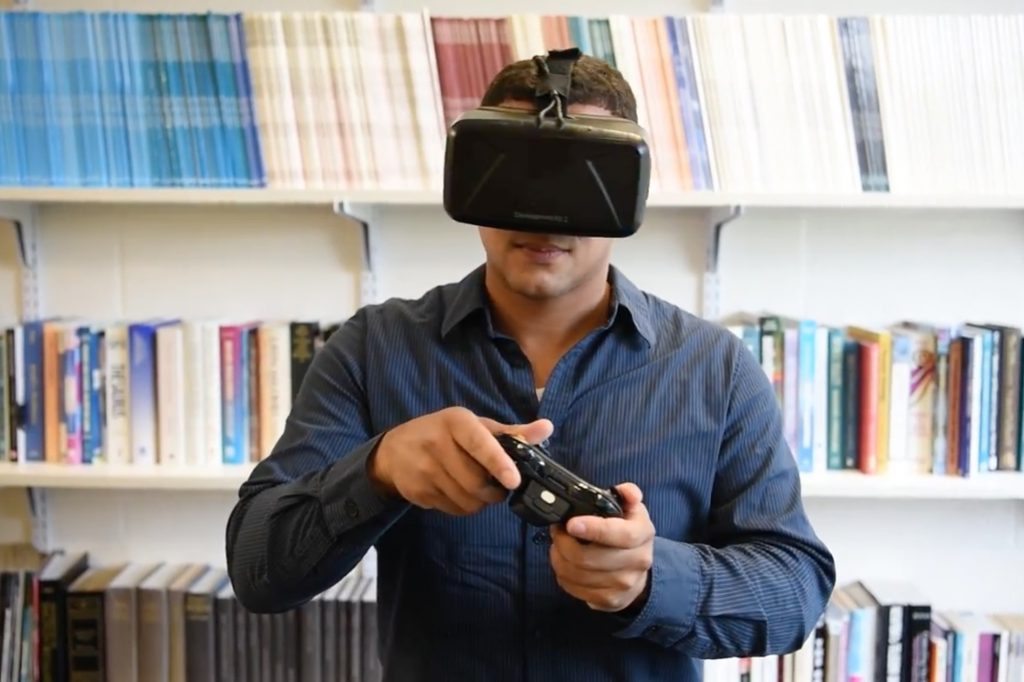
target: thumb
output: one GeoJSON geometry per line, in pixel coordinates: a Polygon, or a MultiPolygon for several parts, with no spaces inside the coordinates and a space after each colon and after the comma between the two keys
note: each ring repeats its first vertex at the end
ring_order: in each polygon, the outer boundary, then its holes
{"type": "Polygon", "coordinates": [[[549,438],[553,432],[553,423],[548,419],[540,419],[524,424],[503,424],[485,417],[479,419],[492,434],[509,433],[520,437],[532,444],[538,444],[549,438]]]}
{"type": "Polygon", "coordinates": [[[643,495],[641,490],[636,484],[629,482],[619,484],[615,487],[622,498],[624,515],[628,518],[631,514],[641,503],[643,499],[643,495]]]}

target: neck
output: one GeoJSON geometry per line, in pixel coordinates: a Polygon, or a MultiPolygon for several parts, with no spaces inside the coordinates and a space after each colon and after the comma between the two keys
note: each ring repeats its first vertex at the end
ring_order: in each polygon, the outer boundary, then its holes
{"type": "Polygon", "coordinates": [[[537,299],[524,296],[510,289],[488,269],[485,280],[495,322],[499,329],[513,338],[527,351],[564,352],[595,328],[607,321],[612,289],[607,280],[607,272],[601,277],[592,278],[566,294],[553,299],[537,299]]]}

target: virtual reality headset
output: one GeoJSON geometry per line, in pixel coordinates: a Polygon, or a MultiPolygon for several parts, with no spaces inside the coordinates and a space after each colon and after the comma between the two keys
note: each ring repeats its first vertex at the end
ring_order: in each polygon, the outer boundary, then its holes
{"type": "Polygon", "coordinates": [[[642,222],[649,190],[650,156],[643,129],[628,119],[611,116],[567,114],[572,69],[581,54],[576,47],[533,58],[538,67],[537,110],[481,106],[465,113],[450,126],[446,142],[443,208],[454,221],[481,226],[542,233],[619,238],[636,233],[642,222]]]}

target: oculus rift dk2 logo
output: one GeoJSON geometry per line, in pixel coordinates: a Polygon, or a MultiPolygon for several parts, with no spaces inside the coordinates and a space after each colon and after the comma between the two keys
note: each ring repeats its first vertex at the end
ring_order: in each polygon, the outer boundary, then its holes
{"type": "Polygon", "coordinates": [[[519,211],[513,211],[513,218],[547,222],[555,222],[564,224],[569,222],[568,216],[562,215],[552,215],[531,213],[527,213],[519,211]]]}

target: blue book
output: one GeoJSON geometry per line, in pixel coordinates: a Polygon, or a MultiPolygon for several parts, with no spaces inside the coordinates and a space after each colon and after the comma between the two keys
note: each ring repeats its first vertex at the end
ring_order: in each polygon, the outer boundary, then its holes
{"type": "Polygon", "coordinates": [[[262,187],[266,185],[266,177],[259,133],[254,108],[250,69],[247,58],[245,33],[242,14],[232,14],[228,29],[229,42],[235,67],[236,89],[242,128],[245,132],[246,150],[249,172],[249,186],[262,187]]]}
{"type": "Polygon", "coordinates": [[[104,397],[103,369],[101,353],[103,334],[102,330],[87,326],[81,326],[78,330],[80,340],[82,388],[82,463],[90,464],[102,457],[103,451],[104,397]]]}
{"type": "Polygon", "coordinates": [[[130,324],[128,328],[129,392],[129,416],[132,464],[157,464],[157,412],[158,408],[156,378],[157,365],[156,332],[159,327],[178,322],[173,319],[154,319],[130,324]]]}
{"type": "Polygon", "coordinates": [[[45,461],[44,382],[44,362],[43,335],[46,320],[26,321],[23,326],[23,345],[24,349],[23,374],[19,378],[24,388],[23,402],[24,423],[25,455],[18,458],[30,462],[40,462],[45,461]]]}
{"type": "Polygon", "coordinates": [[[817,323],[812,320],[801,319],[798,325],[798,394],[797,403],[798,427],[796,457],[799,470],[805,473],[813,473],[814,425],[814,416],[816,407],[827,410],[827,406],[815,406],[815,354],[817,323]]]}
{"type": "Polygon", "coordinates": [[[220,329],[220,340],[221,360],[223,464],[239,464],[249,461],[251,441],[250,434],[250,410],[249,369],[250,355],[253,351],[249,343],[249,331],[257,326],[256,321],[251,323],[222,325],[220,329]]]}
{"type": "Polygon", "coordinates": [[[18,99],[18,72],[16,66],[16,48],[11,27],[12,13],[0,12],[0,186],[16,186],[23,182],[24,169],[22,155],[19,151],[20,140],[24,134],[20,127],[20,116],[16,110],[18,99]]]}

